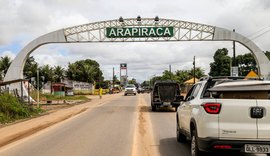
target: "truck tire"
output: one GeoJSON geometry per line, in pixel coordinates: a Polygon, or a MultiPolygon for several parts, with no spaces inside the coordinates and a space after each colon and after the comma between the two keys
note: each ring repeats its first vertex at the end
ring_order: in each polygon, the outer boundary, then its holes
{"type": "Polygon", "coordinates": [[[196,130],[194,130],[192,131],[191,142],[191,156],[204,156],[204,152],[203,152],[199,150],[197,142],[198,142],[198,139],[196,130]]]}
{"type": "Polygon", "coordinates": [[[154,105],[152,105],[152,111],[156,111],[156,106],[154,105]]]}
{"type": "Polygon", "coordinates": [[[176,106],[174,107],[175,111],[176,112],[178,108],[178,106],[176,106]]]}
{"type": "Polygon", "coordinates": [[[187,142],[186,141],[186,136],[185,135],[181,133],[180,128],[178,121],[177,122],[177,127],[176,131],[177,135],[177,141],[181,143],[187,142]]]}

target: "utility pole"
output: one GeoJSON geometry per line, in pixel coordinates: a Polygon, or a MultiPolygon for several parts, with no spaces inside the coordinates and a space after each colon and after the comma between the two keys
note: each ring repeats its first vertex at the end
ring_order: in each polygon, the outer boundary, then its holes
{"type": "MultiPolygon", "coordinates": [[[[233,41],[233,57],[231,71],[231,76],[236,77],[238,76],[238,67],[236,61],[236,56],[235,58],[236,53],[235,46],[235,41],[233,41]]],[[[233,32],[235,32],[235,29],[233,29],[233,32]]]]}
{"type": "MultiPolygon", "coordinates": [[[[233,65],[235,68],[236,64],[235,51],[235,41],[233,41],[233,65]]],[[[235,29],[233,29],[233,32],[235,32],[235,29]]]]}
{"type": "Polygon", "coordinates": [[[195,57],[194,55],[193,64],[193,82],[195,85],[195,57]]]}
{"type": "Polygon", "coordinates": [[[115,76],[114,72],[114,68],[113,66],[113,72],[112,83],[113,89],[114,87],[114,74],[115,76]]]}
{"type": "Polygon", "coordinates": [[[172,79],[171,68],[171,63],[169,66],[170,79],[171,80],[172,79]]]}
{"type": "Polygon", "coordinates": [[[40,107],[39,104],[39,69],[37,67],[37,107],[39,108],[40,107]]]}

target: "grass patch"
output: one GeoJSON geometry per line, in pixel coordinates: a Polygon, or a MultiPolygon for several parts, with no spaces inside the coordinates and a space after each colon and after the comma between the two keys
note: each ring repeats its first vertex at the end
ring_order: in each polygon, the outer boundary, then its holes
{"type": "Polygon", "coordinates": [[[8,93],[4,93],[0,95],[0,122],[1,124],[11,122],[20,119],[28,118],[36,115],[42,112],[43,111],[39,108],[34,108],[34,107],[21,102],[15,97],[11,95],[8,93]]]}
{"type": "Polygon", "coordinates": [[[60,96],[47,94],[43,94],[45,95],[41,95],[43,96],[48,100],[88,100],[88,98],[86,96],[82,95],[68,96],[60,96]]]}
{"type": "MultiPolygon", "coordinates": [[[[41,94],[40,92],[39,97],[39,98],[41,101],[44,100],[50,101],[55,100],[85,100],[83,101],[89,100],[85,95],[81,95],[67,96],[63,96],[48,94],[41,94]]],[[[31,92],[31,97],[35,100],[37,100],[37,92],[31,92]]]]}

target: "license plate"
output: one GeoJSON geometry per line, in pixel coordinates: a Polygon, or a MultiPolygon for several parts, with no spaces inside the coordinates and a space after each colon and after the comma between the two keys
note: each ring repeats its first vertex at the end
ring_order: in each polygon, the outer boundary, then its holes
{"type": "Polygon", "coordinates": [[[248,153],[270,153],[270,145],[262,145],[250,144],[246,144],[245,147],[245,152],[248,153]]]}
{"type": "Polygon", "coordinates": [[[164,102],[163,104],[166,106],[170,105],[170,102],[164,102]]]}

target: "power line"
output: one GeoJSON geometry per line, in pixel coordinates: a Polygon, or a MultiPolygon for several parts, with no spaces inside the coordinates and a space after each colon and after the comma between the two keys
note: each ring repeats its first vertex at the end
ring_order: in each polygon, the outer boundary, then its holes
{"type": "MultiPolygon", "coordinates": [[[[248,43],[259,37],[269,32],[270,30],[270,29],[268,30],[267,30],[257,35],[250,39],[248,39],[250,40],[243,43],[244,44],[248,43]]],[[[270,28],[270,26],[267,26],[263,28],[247,36],[248,37],[250,37],[268,28],[270,28]]],[[[232,47],[230,50],[233,49],[232,47]]],[[[236,46],[239,47],[239,45],[236,46]]]]}
{"type": "Polygon", "coordinates": [[[249,37],[250,37],[266,29],[270,27],[270,26],[267,26],[255,32],[248,35],[246,36],[249,37]]]}

